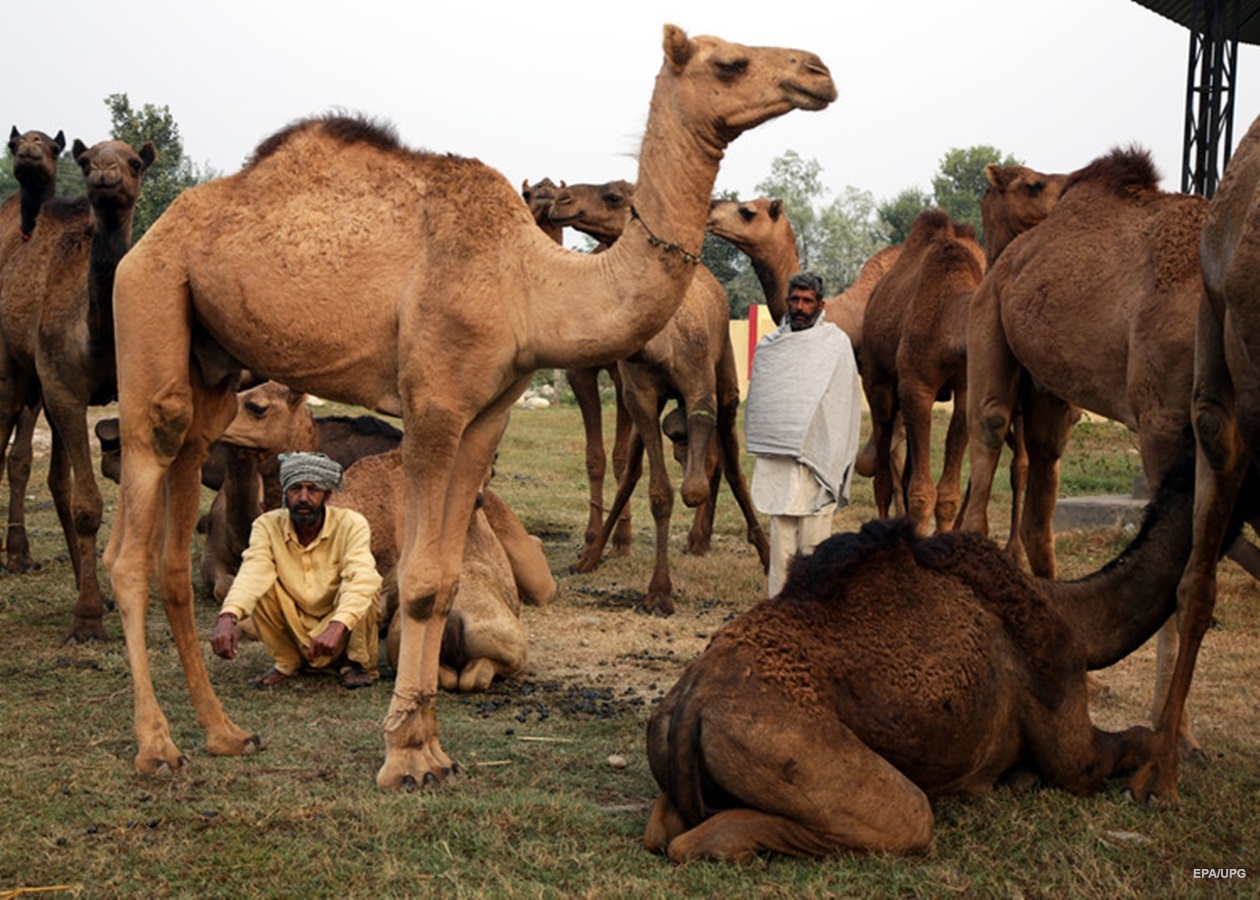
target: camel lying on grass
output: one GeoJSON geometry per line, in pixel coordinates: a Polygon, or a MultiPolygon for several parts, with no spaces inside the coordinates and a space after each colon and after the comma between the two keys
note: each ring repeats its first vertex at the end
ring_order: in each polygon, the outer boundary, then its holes
{"type": "Polygon", "coordinates": [[[1192,544],[1193,474],[1188,456],[1169,472],[1137,538],[1102,571],[1070,583],[1026,576],[994,542],[969,531],[919,538],[907,519],[870,522],[859,533],[835,535],[793,566],[783,592],[722,628],[669,692],[648,722],[647,749],[653,774],[661,790],[646,828],[645,845],[678,861],[695,858],[744,859],[761,850],[822,857],[844,849],[907,852],[926,850],[934,827],[931,796],[987,793],[1007,773],[1030,770],[1049,784],[1081,795],[1096,791],[1107,778],[1142,765],[1152,749],[1152,732],[1142,725],[1114,734],[1094,728],[1088,715],[1086,671],[1114,664],[1151,637],[1176,608],[1176,584],[1192,544]]]}

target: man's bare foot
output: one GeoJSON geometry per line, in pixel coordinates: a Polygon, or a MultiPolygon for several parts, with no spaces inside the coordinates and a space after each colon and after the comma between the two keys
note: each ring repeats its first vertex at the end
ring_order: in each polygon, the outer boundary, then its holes
{"type": "Polygon", "coordinates": [[[253,680],[254,684],[260,688],[277,686],[286,681],[289,676],[273,667],[266,672],[256,676],[253,680]]]}

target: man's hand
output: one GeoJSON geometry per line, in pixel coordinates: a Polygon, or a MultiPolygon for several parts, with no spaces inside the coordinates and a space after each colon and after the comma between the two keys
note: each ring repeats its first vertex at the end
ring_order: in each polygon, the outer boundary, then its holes
{"type": "Polygon", "coordinates": [[[340,622],[333,620],[325,630],[312,639],[310,653],[312,660],[335,654],[339,647],[343,636],[347,630],[346,626],[340,622]]]}
{"type": "Polygon", "coordinates": [[[234,614],[227,613],[219,616],[216,620],[216,627],[211,643],[211,648],[216,655],[225,659],[234,659],[237,654],[239,637],[234,614]]]}

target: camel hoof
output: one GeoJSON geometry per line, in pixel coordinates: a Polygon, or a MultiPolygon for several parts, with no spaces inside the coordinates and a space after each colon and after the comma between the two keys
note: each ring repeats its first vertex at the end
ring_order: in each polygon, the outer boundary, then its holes
{"type": "Polygon", "coordinates": [[[463,777],[466,773],[466,769],[460,764],[456,762],[453,762],[449,770],[449,775],[458,778],[463,777]]]}
{"type": "Polygon", "coordinates": [[[440,786],[441,781],[436,775],[431,772],[425,772],[422,781],[422,787],[425,789],[434,789],[440,786]]]}
{"type": "Polygon", "coordinates": [[[1183,761],[1192,764],[1201,769],[1207,769],[1209,766],[1209,761],[1207,756],[1200,747],[1195,746],[1183,752],[1182,757],[1183,761]]]}
{"type": "Polygon", "coordinates": [[[411,793],[417,789],[418,785],[414,776],[407,774],[402,777],[398,786],[402,790],[411,793]]]}
{"type": "Polygon", "coordinates": [[[265,743],[259,734],[252,734],[244,742],[243,756],[252,756],[265,749],[265,743]]]}

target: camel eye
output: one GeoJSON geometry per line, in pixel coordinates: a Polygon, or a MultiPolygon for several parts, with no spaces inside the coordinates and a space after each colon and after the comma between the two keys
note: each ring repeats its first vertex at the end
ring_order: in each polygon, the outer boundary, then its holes
{"type": "Polygon", "coordinates": [[[1044,190],[1045,186],[1045,182],[1037,182],[1028,184],[1027,189],[1029,195],[1035,197],[1039,195],[1044,190]]]}
{"type": "Polygon", "coordinates": [[[756,211],[743,207],[739,207],[739,213],[745,222],[751,222],[756,216],[756,211]]]}
{"type": "Polygon", "coordinates": [[[256,418],[262,418],[266,415],[267,407],[261,404],[251,401],[247,401],[245,405],[247,413],[256,418]]]}
{"type": "Polygon", "coordinates": [[[616,208],[623,202],[623,198],[619,195],[614,193],[604,194],[604,200],[607,205],[612,208],[616,208]]]}
{"type": "Polygon", "coordinates": [[[729,62],[718,61],[716,65],[722,78],[729,79],[737,77],[745,73],[750,62],[745,58],[729,62]]]}

